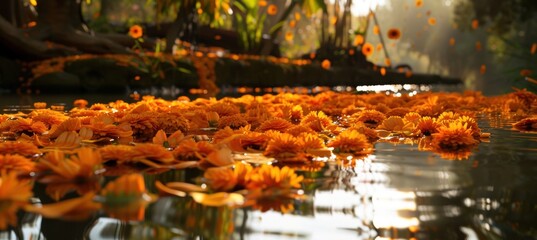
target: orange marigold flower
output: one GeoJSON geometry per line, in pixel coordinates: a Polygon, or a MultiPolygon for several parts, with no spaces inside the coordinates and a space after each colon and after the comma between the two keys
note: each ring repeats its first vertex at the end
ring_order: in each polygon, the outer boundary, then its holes
{"type": "Polygon", "coordinates": [[[372,54],[373,56],[374,50],[374,46],[370,43],[366,42],[362,47],[362,51],[363,55],[365,55],[367,57],[371,56],[372,54]]]}
{"type": "Polygon", "coordinates": [[[73,103],[73,105],[77,108],[78,108],[82,109],[87,107],[88,103],[88,101],[84,99],[76,99],[73,103]]]}
{"type": "Polygon", "coordinates": [[[443,112],[438,116],[437,121],[438,122],[451,121],[455,120],[460,117],[460,115],[456,113],[449,111],[445,111],[447,112],[443,112]]]}
{"type": "Polygon", "coordinates": [[[284,119],[280,118],[275,118],[268,120],[261,124],[257,129],[257,131],[262,132],[264,132],[270,130],[274,130],[282,132],[284,132],[288,129],[294,126],[292,123],[284,119]]]}
{"type": "Polygon", "coordinates": [[[40,152],[37,147],[33,144],[29,142],[2,142],[4,143],[0,143],[0,154],[16,154],[24,156],[32,156],[36,154],[39,154],[40,152]]]}
{"type": "Polygon", "coordinates": [[[213,139],[212,142],[215,143],[220,143],[222,140],[226,139],[235,134],[240,134],[238,133],[237,133],[232,129],[228,126],[224,128],[219,130],[213,135],[213,139]]]}
{"type": "Polygon", "coordinates": [[[313,130],[317,132],[319,132],[327,130],[332,130],[335,126],[330,118],[324,112],[320,111],[313,111],[308,114],[301,120],[300,125],[308,126],[309,127],[313,130]]]}
{"type": "Polygon", "coordinates": [[[312,149],[321,149],[326,147],[326,146],[323,140],[317,134],[307,133],[303,133],[298,136],[298,137],[303,143],[303,147],[305,150],[312,149]]]}
{"type": "Polygon", "coordinates": [[[230,116],[235,115],[240,113],[240,109],[238,106],[230,104],[230,103],[217,102],[217,103],[211,105],[207,110],[207,112],[215,112],[220,116],[218,117],[230,116]]]}
{"type": "Polygon", "coordinates": [[[45,102],[34,102],[34,104],[33,104],[35,109],[45,109],[47,105],[47,103],[45,102]]]}
{"type": "Polygon", "coordinates": [[[38,109],[33,111],[27,116],[31,118],[33,122],[42,122],[46,124],[48,126],[56,125],[61,123],[67,119],[68,117],[63,114],[62,112],[49,109],[38,109]]]}
{"type": "Polygon", "coordinates": [[[288,133],[296,137],[303,133],[316,133],[315,131],[308,126],[300,125],[296,125],[292,127],[287,129],[285,132],[286,133],[288,133]]]}
{"type": "Polygon", "coordinates": [[[472,133],[472,135],[475,139],[479,139],[481,135],[481,130],[478,125],[476,120],[474,118],[467,116],[461,116],[455,120],[458,122],[462,122],[460,123],[467,125],[468,129],[470,129],[472,133]]]}
{"type": "Polygon", "coordinates": [[[417,125],[418,121],[421,119],[421,115],[415,112],[410,112],[406,114],[405,113],[404,117],[403,117],[405,121],[411,122],[415,125],[417,125]]]}
{"type": "Polygon", "coordinates": [[[393,108],[386,112],[386,117],[395,116],[403,117],[410,112],[410,109],[403,107],[395,107],[397,108],[393,108]]]}
{"type": "Polygon", "coordinates": [[[303,142],[299,139],[289,134],[285,133],[278,133],[280,134],[275,134],[269,142],[265,151],[263,155],[278,158],[288,158],[295,157],[298,153],[303,152],[303,142]]]}
{"type": "Polygon", "coordinates": [[[237,177],[232,169],[228,167],[216,167],[214,168],[210,168],[205,171],[204,177],[207,181],[207,183],[212,190],[218,192],[225,192],[232,191],[236,186],[238,181],[237,177]]]}
{"type": "Polygon", "coordinates": [[[255,189],[261,189],[263,190],[270,189],[289,190],[295,188],[300,188],[303,176],[298,176],[294,171],[294,170],[286,166],[282,168],[276,166],[268,165],[261,165],[263,166],[254,169],[250,174],[250,179],[247,184],[246,188],[254,190],[255,189]]]}
{"type": "Polygon", "coordinates": [[[132,25],[129,30],[129,34],[131,37],[136,39],[142,37],[143,35],[143,28],[141,26],[137,25],[132,25]]]}
{"type": "Polygon", "coordinates": [[[532,70],[528,69],[523,69],[520,71],[520,75],[524,77],[526,77],[530,76],[533,72],[532,70]]]}
{"type": "Polygon", "coordinates": [[[390,28],[392,29],[389,29],[387,33],[387,37],[390,39],[396,40],[400,38],[401,36],[401,31],[399,29],[395,28],[390,28]]]}
{"type": "Polygon", "coordinates": [[[528,117],[530,118],[525,118],[513,124],[513,127],[518,130],[524,131],[528,131],[533,130],[531,131],[537,130],[537,117],[528,117]]]}
{"type": "Polygon", "coordinates": [[[130,161],[134,157],[133,146],[123,145],[107,145],[98,149],[103,160],[103,162],[112,161],[116,161],[119,163],[126,162],[130,161]]]}
{"type": "Polygon", "coordinates": [[[138,144],[134,146],[133,150],[133,161],[138,161],[144,159],[154,162],[156,162],[164,164],[173,162],[174,158],[172,152],[167,150],[161,145],[150,143],[141,143],[143,144],[138,144]]]}
{"type": "Polygon", "coordinates": [[[322,68],[327,70],[331,68],[331,64],[330,60],[326,59],[325,59],[321,62],[321,66],[322,68]]]}
{"type": "Polygon", "coordinates": [[[355,118],[358,121],[365,123],[368,127],[372,128],[376,128],[386,117],[382,112],[375,110],[364,110],[364,111],[351,115],[351,118],[355,118]]]}
{"type": "Polygon", "coordinates": [[[136,173],[122,176],[113,181],[108,183],[101,193],[104,197],[103,208],[106,213],[111,217],[126,221],[140,221],[144,219],[145,209],[148,203],[154,200],[151,195],[147,194],[147,189],[146,191],[143,175],[136,173]]]}
{"type": "Polygon", "coordinates": [[[437,119],[433,118],[426,116],[428,117],[423,117],[419,120],[417,124],[416,129],[420,130],[421,134],[426,135],[424,136],[429,136],[434,133],[438,132],[438,127],[439,129],[440,125],[436,120],[437,119]]]}
{"type": "Polygon", "coordinates": [[[267,14],[270,15],[276,15],[278,11],[278,7],[274,4],[270,4],[267,9],[267,14]]]}
{"type": "Polygon", "coordinates": [[[242,135],[243,134],[239,135],[237,133],[236,137],[231,140],[230,146],[232,150],[237,151],[247,151],[252,150],[259,151],[263,151],[265,150],[269,140],[268,136],[262,133],[254,132],[249,132],[242,135]]]}
{"type": "Polygon", "coordinates": [[[236,114],[234,115],[221,117],[218,124],[218,128],[223,129],[221,128],[229,127],[233,129],[237,129],[248,125],[248,123],[243,114],[236,114]]]}
{"type": "Polygon", "coordinates": [[[452,122],[447,126],[442,126],[439,128],[437,133],[433,134],[433,139],[431,143],[432,149],[442,150],[447,151],[445,150],[451,151],[466,150],[473,146],[477,144],[477,141],[473,138],[471,129],[467,125],[460,122],[452,122]]]}
{"type": "Polygon", "coordinates": [[[384,122],[382,122],[377,128],[378,129],[389,131],[406,131],[410,132],[414,131],[414,125],[413,123],[404,121],[404,119],[398,116],[392,116],[382,121],[384,122]]]}
{"type": "Polygon", "coordinates": [[[18,173],[14,172],[5,173],[7,172],[1,170],[0,177],[0,231],[6,230],[9,226],[13,226],[13,227],[17,225],[17,213],[19,209],[24,206],[29,204],[29,201],[32,196],[32,185],[31,181],[27,179],[21,180],[17,178],[18,173]]]}
{"type": "Polygon", "coordinates": [[[181,160],[199,160],[203,159],[213,152],[217,150],[216,146],[205,141],[196,142],[192,139],[188,139],[181,142],[178,147],[173,150],[173,154],[176,159],[181,160]]]}
{"type": "Polygon", "coordinates": [[[371,153],[373,147],[368,141],[367,137],[363,134],[362,134],[355,130],[348,130],[343,132],[330,141],[327,145],[329,147],[334,147],[334,151],[338,153],[351,153],[355,155],[362,155],[371,153]]]}
{"type": "Polygon", "coordinates": [[[415,6],[417,7],[421,7],[423,4],[423,0],[415,0],[415,6]]]}
{"type": "Polygon", "coordinates": [[[11,172],[12,171],[22,173],[29,173],[33,171],[35,167],[35,163],[31,160],[25,157],[18,155],[14,155],[8,154],[6,155],[0,154],[0,170],[3,171],[11,172]]]}
{"type": "Polygon", "coordinates": [[[432,17],[431,16],[428,20],[429,25],[433,25],[432,26],[436,25],[437,21],[436,22],[436,18],[432,17]]]}

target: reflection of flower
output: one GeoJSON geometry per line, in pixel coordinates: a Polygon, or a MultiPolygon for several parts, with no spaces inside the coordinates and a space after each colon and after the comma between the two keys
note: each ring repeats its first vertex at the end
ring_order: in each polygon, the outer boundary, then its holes
{"type": "Polygon", "coordinates": [[[144,219],[145,207],[149,202],[153,200],[150,195],[147,194],[144,181],[143,176],[139,174],[129,174],[120,177],[114,181],[107,184],[105,188],[101,192],[104,198],[104,210],[112,217],[125,221],[134,220],[139,221],[144,219]]]}
{"type": "Polygon", "coordinates": [[[270,165],[261,165],[263,166],[254,169],[250,174],[250,178],[246,185],[247,189],[253,190],[256,189],[271,189],[288,190],[294,188],[299,188],[301,183],[303,179],[303,176],[299,176],[290,168],[286,166],[282,168],[270,165]]]}
{"type": "Polygon", "coordinates": [[[70,220],[81,220],[86,219],[94,213],[101,208],[101,204],[94,202],[95,192],[90,192],[80,197],[69,199],[59,202],[43,205],[42,206],[30,205],[25,207],[25,211],[36,213],[42,215],[43,217],[50,218],[70,220]]]}
{"type": "Polygon", "coordinates": [[[366,136],[362,134],[355,130],[348,130],[343,132],[337,136],[331,141],[326,145],[329,147],[334,147],[334,152],[347,153],[351,153],[357,155],[362,155],[371,153],[373,147],[368,141],[366,136]]]}
{"type": "Polygon", "coordinates": [[[28,200],[32,197],[32,183],[28,180],[21,180],[17,179],[17,173],[13,172],[6,174],[4,170],[0,175],[0,231],[5,229],[9,226],[15,226],[17,223],[17,219],[16,214],[19,208],[27,204],[28,204],[28,200]]]}

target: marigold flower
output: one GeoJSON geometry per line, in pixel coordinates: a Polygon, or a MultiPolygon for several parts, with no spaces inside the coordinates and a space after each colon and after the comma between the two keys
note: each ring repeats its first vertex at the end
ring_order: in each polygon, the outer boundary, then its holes
{"type": "Polygon", "coordinates": [[[410,122],[405,122],[404,119],[398,116],[392,116],[382,121],[384,122],[382,122],[377,128],[378,129],[390,131],[394,132],[399,131],[403,131],[410,132],[414,131],[414,124],[410,122]]]}
{"type": "Polygon", "coordinates": [[[321,63],[321,67],[324,69],[329,70],[331,68],[331,64],[330,60],[326,59],[324,59],[321,63]]]}
{"type": "Polygon", "coordinates": [[[382,112],[375,110],[365,110],[361,112],[353,114],[350,118],[354,118],[358,121],[365,123],[368,127],[372,128],[376,128],[386,117],[382,112]]]}
{"type": "Polygon", "coordinates": [[[478,143],[473,137],[471,128],[470,130],[467,125],[460,122],[452,122],[447,126],[442,126],[439,128],[437,133],[433,134],[433,139],[431,143],[432,149],[455,151],[468,149],[478,143]]]}
{"type": "Polygon", "coordinates": [[[313,130],[317,132],[321,132],[327,130],[331,130],[335,128],[336,127],[333,123],[331,119],[325,113],[321,111],[317,112],[318,111],[313,111],[308,114],[301,120],[300,125],[308,126],[309,127],[313,130]]]}
{"type": "Polygon", "coordinates": [[[83,109],[87,107],[88,103],[88,101],[84,99],[76,99],[73,103],[73,105],[77,108],[83,109]]]}
{"type": "Polygon", "coordinates": [[[278,7],[274,4],[270,4],[267,9],[267,14],[270,15],[276,15],[278,11],[278,7]]]}
{"type": "Polygon", "coordinates": [[[103,162],[112,161],[117,161],[118,163],[122,163],[130,161],[134,158],[133,146],[123,145],[107,145],[98,149],[103,160],[103,162]]]}
{"type": "Polygon", "coordinates": [[[420,130],[421,134],[426,135],[424,136],[429,136],[434,133],[438,132],[438,127],[439,129],[440,125],[436,120],[435,118],[427,117],[422,117],[418,122],[416,128],[416,129],[420,130]]]}
{"type": "Polygon", "coordinates": [[[7,173],[4,171],[0,171],[0,231],[5,230],[10,226],[17,226],[17,211],[22,207],[29,204],[29,201],[32,196],[32,183],[29,179],[19,180],[17,177],[18,174],[15,172],[11,172],[7,173]]]}
{"type": "Polygon", "coordinates": [[[292,123],[284,119],[280,118],[274,118],[269,120],[268,120],[261,124],[262,125],[257,128],[257,131],[262,132],[268,131],[269,130],[273,130],[277,131],[284,132],[288,129],[294,126],[292,123]]]}
{"type": "Polygon", "coordinates": [[[429,25],[433,26],[436,25],[437,21],[436,22],[436,18],[432,17],[431,16],[428,20],[429,25]]]}
{"type": "Polygon", "coordinates": [[[537,117],[528,117],[530,118],[525,118],[513,124],[513,127],[518,130],[525,131],[530,131],[537,130],[537,117]]]}
{"type": "Polygon", "coordinates": [[[326,146],[323,140],[324,139],[319,138],[317,134],[305,133],[301,133],[297,138],[301,140],[303,143],[303,147],[305,150],[312,149],[321,149],[326,148],[326,146]]]}
{"type": "MultiPolygon", "coordinates": [[[[136,144],[132,150],[133,151],[132,156],[133,156],[132,161],[134,162],[146,159],[150,162],[155,162],[161,164],[168,164],[174,162],[174,157],[171,151],[166,150],[162,145],[155,144],[151,143],[144,143],[140,144],[136,144]]],[[[145,164],[149,162],[143,161],[145,164]]]]}
{"type": "Polygon", "coordinates": [[[285,132],[286,133],[288,133],[296,137],[303,133],[316,133],[315,131],[308,126],[300,125],[296,125],[292,127],[287,129],[285,132]]]}
{"type": "Polygon", "coordinates": [[[2,142],[4,143],[0,143],[0,154],[16,154],[24,156],[32,156],[40,153],[39,149],[33,144],[29,142],[2,142]]]}
{"type": "Polygon", "coordinates": [[[35,167],[35,163],[31,160],[25,157],[18,155],[13,155],[9,154],[5,155],[4,154],[0,154],[0,170],[3,171],[12,172],[10,171],[21,173],[29,173],[33,171],[35,167]]]}
{"type": "Polygon", "coordinates": [[[236,114],[234,115],[221,117],[218,124],[218,128],[223,129],[221,128],[229,127],[233,129],[237,129],[241,127],[247,126],[249,124],[246,119],[245,119],[243,114],[236,114]]]}
{"type": "Polygon", "coordinates": [[[286,133],[281,133],[275,135],[269,142],[264,152],[264,155],[276,158],[280,158],[282,159],[295,157],[298,153],[303,152],[303,142],[298,138],[286,133]]]}
{"type": "Polygon", "coordinates": [[[137,25],[134,25],[130,27],[129,31],[129,35],[133,38],[137,39],[143,36],[143,28],[141,26],[137,25]]]}
{"type": "Polygon", "coordinates": [[[365,55],[367,57],[371,56],[372,54],[373,56],[374,50],[374,46],[370,43],[366,42],[362,47],[362,51],[363,55],[365,55]]]}
{"type": "Polygon", "coordinates": [[[345,153],[351,153],[355,155],[363,155],[371,153],[373,147],[368,141],[365,135],[360,133],[355,130],[348,130],[341,133],[333,139],[326,145],[329,147],[334,147],[334,152],[345,153]]]}
{"type": "Polygon", "coordinates": [[[228,103],[217,102],[219,103],[212,104],[207,110],[207,112],[215,112],[217,113],[219,117],[230,116],[241,113],[239,107],[228,103]]]}
{"type": "Polygon", "coordinates": [[[213,152],[217,150],[216,146],[205,141],[196,142],[192,139],[188,139],[181,142],[178,147],[173,150],[173,156],[178,160],[199,160],[203,159],[213,152]]]}

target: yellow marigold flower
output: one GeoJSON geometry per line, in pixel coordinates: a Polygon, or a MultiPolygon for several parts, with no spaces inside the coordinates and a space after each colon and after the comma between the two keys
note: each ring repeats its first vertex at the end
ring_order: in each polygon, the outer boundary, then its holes
{"type": "Polygon", "coordinates": [[[525,118],[513,124],[513,127],[518,130],[524,131],[537,130],[537,117],[528,117],[530,118],[525,118]]]}
{"type": "Polygon", "coordinates": [[[362,134],[355,130],[348,130],[343,132],[330,141],[327,145],[329,147],[334,147],[334,151],[340,153],[351,153],[355,155],[362,155],[372,153],[373,147],[368,141],[367,137],[363,134],[362,134]]]}
{"type": "Polygon", "coordinates": [[[367,126],[371,128],[375,128],[386,118],[385,114],[379,111],[375,110],[365,110],[361,112],[351,115],[351,118],[355,118],[358,121],[365,123],[366,125],[367,126]]]}
{"type": "Polygon", "coordinates": [[[276,166],[268,165],[261,165],[263,166],[254,169],[250,174],[250,178],[246,186],[247,189],[272,189],[289,190],[293,188],[300,188],[303,176],[299,176],[290,168],[286,166],[282,168],[276,166]]]}
{"type": "Polygon", "coordinates": [[[438,127],[439,129],[440,125],[436,120],[435,118],[427,117],[422,117],[418,122],[416,129],[420,130],[421,134],[426,135],[424,136],[429,136],[434,133],[438,132],[438,127]]]}
{"type": "Polygon", "coordinates": [[[131,37],[136,39],[142,37],[143,35],[143,28],[141,26],[137,25],[132,25],[129,30],[129,34],[131,37]]]}
{"type": "Polygon", "coordinates": [[[243,114],[236,114],[234,115],[221,117],[218,124],[218,128],[223,129],[221,128],[229,127],[233,129],[237,129],[248,125],[248,123],[243,114]]]}
{"type": "Polygon", "coordinates": [[[237,184],[238,180],[232,169],[228,167],[216,167],[214,168],[210,168],[206,170],[204,174],[204,178],[206,179],[208,184],[211,189],[217,192],[227,192],[233,190],[237,184]]]}
{"type": "Polygon", "coordinates": [[[262,125],[257,128],[257,131],[262,132],[264,132],[270,130],[274,130],[282,132],[284,132],[288,129],[294,126],[292,123],[284,119],[280,118],[274,118],[269,120],[268,120],[261,124],[262,125]]]}
{"type": "Polygon", "coordinates": [[[279,134],[275,134],[269,142],[265,151],[263,155],[278,158],[284,158],[295,157],[298,153],[303,152],[303,142],[298,138],[286,133],[281,133],[279,134]]]}
{"type": "Polygon", "coordinates": [[[25,173],[29,173],[33,171],[35,167],[35,163],[31,160],[25,157],[18,155],[14,155],[8,154],[6,155],[0,154],[0,169],[1,171],[25,173]]]}
{"type": "Polygon", "coordinates": [[[0,143],[0,154],[16,154],[24,156],[32,156],[40,153],[39,149],[33,144],[29,142],[2,142],[4,143],[0,143]]]}
{"type": "Polygon", "coordinates": [[[0,176],[0,231],[5,230],[10,226],[17,226],[17,213],[19,209],[24,206],[29,204],[29,200],[32,196],[32,185],[31,181],[27,179],[19,180],[17,177],[18,174],[15,172],[6,173],[5,171],[1,171],[0,176]]]}
{"type": "Polygon", "coordinates": [[[437,133],[433,134],[433,139],[431,145],[434,149],[454,151],[462,150],[466,150],[471,147],[477,144],[477,141],[473,138],[472,134],[472,130],[468,128],[467,124],[464,124],[460,122],[452,122],[447,126],[443,126],[439,128],[437,133]]]}

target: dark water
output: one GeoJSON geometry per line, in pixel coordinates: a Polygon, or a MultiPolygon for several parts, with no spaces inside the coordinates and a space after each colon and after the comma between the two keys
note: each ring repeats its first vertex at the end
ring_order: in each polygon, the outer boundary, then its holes
{"type": "MultiPolygon", "coordinates": [[[[283,215],[280,211],[270,210],[265,212],[249,208],[241,209],[220,208],[201,206],[185,198],[164,197],[148,207],[143,222],[123,222],[101,214],[85,221],[73,222],[45,219],[27,214],[21,214],[21,227],[16,230],[0,233],[0,239],[16,239],[17,233],[27,239],[355,239],[413,238],[422,239],[537,239],[537,141],[537,133],[520,132],[512,129],[511,122],[498,117],[480,117],[479,122],[482,131],[492,133],[490,141],[480,143],[466,160],[447,160],[430,151],[419,151],[417,144],[380,142],[375,145],[375,152],[365,158],[350,160],[343,165],[330,161],[320,168],[309,171],[299,171],[306,177],[303,186],[306,199],[289,202],[295,209],[283,215]]],[[[155,180],[168,181],[184,181],[196,177],[199,172],[172,171],[157,175],[146,175],[146,183],[150,189],[155,180]]]]}

